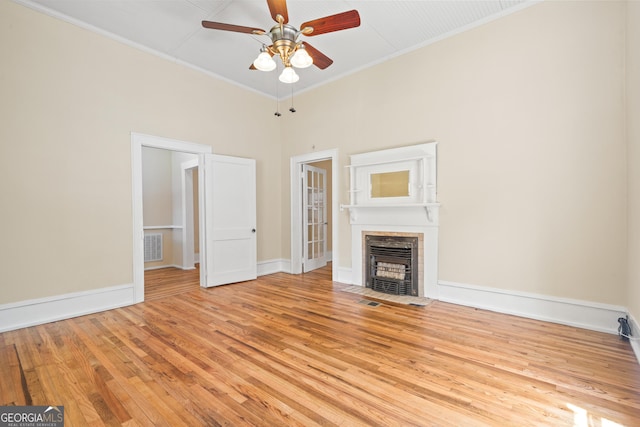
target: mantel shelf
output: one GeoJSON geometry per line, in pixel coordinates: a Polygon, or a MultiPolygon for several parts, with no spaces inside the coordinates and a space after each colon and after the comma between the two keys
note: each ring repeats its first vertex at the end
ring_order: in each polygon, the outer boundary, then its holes
{"type": "Polygon", "coordinates": [[[351,213],[352,221],[356,216],[356,211],[364,209],[379,209],[392,208],[396,209],[401,208],[423,208],[430,222],[434,219],[433,213],[433,209],[439,207],[441,203],[433,202],[429,202],[427,203],[408,203],[400,204],[402,203],[390,204],[374,204],[340,205],[340,210],[349,209],[351,213]]]}
{"type": "Polygon", "coordinates": [[[348,209],[365,208],[391,208],[414,207],[422,207],[426,208],[435,207],[439,207],[441,203],[433,202],[429,203],[408,203],[386,204],[362,204],[350,205],[340,204],[340,210],[348,209]]]}

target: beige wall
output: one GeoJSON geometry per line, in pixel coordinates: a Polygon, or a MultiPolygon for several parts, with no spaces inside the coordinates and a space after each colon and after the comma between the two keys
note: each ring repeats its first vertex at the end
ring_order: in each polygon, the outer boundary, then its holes
{"type": "Polygon", "coordinates": [[[273,117],[273,101],[206,75],[98,35],[8,1],[0,1],[0,95],[0,193],[3,199],[0,220],[5,226],[0,253],[0,304],[129,283],[133,282],[131,174],[131,131],[211,145],[216,153],[257,159],[258,205],[258,260],[280,258],[281,201],[279,183],[281,157],[277,137],[280,124],[273,117]]]}
{"type": "MultiPolygon", "coordinates": [[[[629,197],[629,248],[628,255],[629,289],[626,305],[636,321],[640,322],[640,119],[640,25],[640,2],[632,1],[627,4],[627,73],[627,131],[628,153],[629,183],[628,193],[629,197]]],[[[639,331],[633,331],[637,337],[639,331]]]]}
{"type": "MultiPolygon", "coordinates": [[[[283,117],[287,130],[282,160],[315,150],[340,149],[340,203],[348,203],[348,180],[343,167],[351,154],[434,140],[438,140],[438,179],[441,210],[439,276],[441,280],[613,304],[626,305],[626,149],[624,129],[624,40],[625,6],[624,2],[543,2],[504,18],[402,56],[296,97],[297,115],[283,117]]],[[[340,213],[338,267],[350,267],[350,238],[347,212],[340,213]]],[[[284,223],[283,241],[289,241],[289,227],[284,223]]],[[[283,184],[284,206],[289,204],[283,184]]]]}
{"type": "Polygon", "coordinates": [[[174,225],[173,216],[172,161],[171,151],[147,147],[143,147],[142,152],[142,175],[143,197],[143,224],[146,226],[167,226],[174,225]]]}

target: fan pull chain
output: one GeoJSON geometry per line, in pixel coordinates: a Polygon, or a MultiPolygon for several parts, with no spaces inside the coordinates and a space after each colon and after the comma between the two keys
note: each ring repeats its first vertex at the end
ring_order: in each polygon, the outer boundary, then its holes
{"type": "Polygon", "coordinates": [[[277,77],[276,79],[276,112],[273,114],[277,117],[281,117],[281,113],[279,111],[279,97],[278,86],[279,88],[277,77]]]}
{"type": "Polygon", "coordinates": [[[294,97],[293,92],[293,85],[291,85],[291,108],[290,106],[289,110],[291,113],[295,113],[296,111],[295,107],[294,109],[293,100],[294,97]]]}

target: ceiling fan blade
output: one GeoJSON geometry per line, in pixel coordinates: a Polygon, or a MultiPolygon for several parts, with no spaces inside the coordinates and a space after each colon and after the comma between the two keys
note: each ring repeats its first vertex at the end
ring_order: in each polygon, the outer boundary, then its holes
{"type": "Polygon", "coordinates": [[[255,34],[259,35],[266,34],[264,30],[257,28],[236,25],[209,21],[202,21],[202,25],[204,28],[222,30],[242,33],[255,34]]]}
{"type": "Polygon", "coordinates": [[[325,69],[330,66],[334,61],[328,57],[318,50],[306,42],[302,42],[308,54],[312,57],[314,65],[321,69],[325,69]]]}
{"type": "Polygon", "coordinates": [[[345,12],[328,16],[303,23],[300,27],[306,36],[313,36],[326,33],[357,27],[360,25],[360,17],[357,9],[345,12]],[[310,27],[314,30],[310,32],[303,31],[306,27],[310,27]]]}
{"type": "Polygon", "coordinates": [[[283,19],[283,24],[286,24],[288,21],[288,13],[287,9],[286,0],[267,0],[268,5],[271,15],[272,19],[277,22],[280,22],[276,16],[281,15],[283,19]]]}

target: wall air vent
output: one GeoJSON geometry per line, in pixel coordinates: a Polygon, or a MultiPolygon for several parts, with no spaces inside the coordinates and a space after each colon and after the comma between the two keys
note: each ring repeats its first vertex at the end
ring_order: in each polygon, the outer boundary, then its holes
{"type": "Polygon", "coordinates": [[[155,233],[153,234],[146,234],[144,237],[144,262],[157,261],[161,261],[163,258],[163,235],[160,233],[155,233]]]}

